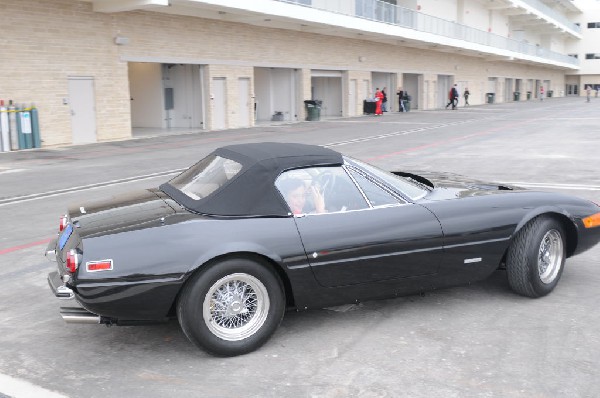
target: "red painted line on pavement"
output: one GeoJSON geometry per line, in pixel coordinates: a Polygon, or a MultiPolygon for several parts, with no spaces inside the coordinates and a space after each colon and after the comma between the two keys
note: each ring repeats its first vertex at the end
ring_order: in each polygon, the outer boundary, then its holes
{"type": "Polygon", "coordinates": [[[51,241],[52,239],[53,238],[49,238],[41,241],[34,242],[21,245],[12,247],[10,248],[0,250],[0,255],[2,255],[10,253],[16,251],[21,250],[32,247],[45,244],[51,241]]]}

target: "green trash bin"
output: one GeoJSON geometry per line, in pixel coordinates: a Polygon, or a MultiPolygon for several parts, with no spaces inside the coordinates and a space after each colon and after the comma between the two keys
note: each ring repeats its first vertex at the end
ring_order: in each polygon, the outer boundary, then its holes
{"type": "Polygon", "coordinates": [[[549,90],[547,93],[547,97],[551,98],[553,95],[553,90],[549,90]]]}
{"type": "Polygon", "coordinates": [[[531,98],[531,93],[532,95],[531,91],[527,91],[527,100],[530,100],[531,98]]]}
{"type": "Polygon", "coordinates": [[[487,99],[487,103],[489,104],[493,104],[494,102],[495,97],[495,93],[486,93],[487,99]]]}
{"type": "Polygon", "coordinates": [[[412,97],[407,95],[407,96],[404,97],[404,104],[405,112],[410,112],[411,108],[411,101],[412,97]]]}
{"type": "Polygon", "coordinates": [[[322,101],[316,100],[305,100],[304,103],[305,103],[306,117],[306,121],[319,121],[320,119],[320,113],[321,105],[322,101]]]}
{"type": "Polygon", "coordinates": [[[520,99],[520,92],[514,92],[514,101],[519,101],[520,99]]]}

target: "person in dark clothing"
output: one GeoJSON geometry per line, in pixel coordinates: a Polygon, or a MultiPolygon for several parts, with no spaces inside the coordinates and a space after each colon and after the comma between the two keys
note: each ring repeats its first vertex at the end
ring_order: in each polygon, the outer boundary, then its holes
{"type": "Polygon", "coordinates": [[[388,102],[386,90],[387,90],[387,87],[385,87],[381,90],[382,96],[383,94],[382,105],[382,112],[386,112],[388,111],[387,108],[388,102]]]}
{"type": "Polygon", "coordinates": [[[446,104],[446,108],[447,110],[448,106],[452,105],[452,110],[455,110],[457,106],[458,102],[459,96],[456,83],[451,89],[450,89],[448,97],[449,101],[447,105],[446,104]]]}
{"type": "Polygon", "coordinates": [[[404,101],[405,91],[403,91],[401,87],[398,87],[397,94],[399,102],[399,111],[401,112],[405,112],[406,110],[405,111],[404,101]]]}

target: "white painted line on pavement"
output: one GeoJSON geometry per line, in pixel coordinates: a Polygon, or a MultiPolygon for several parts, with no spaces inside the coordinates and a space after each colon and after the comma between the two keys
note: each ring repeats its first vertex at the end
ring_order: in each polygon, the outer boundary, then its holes
{"type": "Polygon", "coordinates": [[[573,184],[551,183],[520,182],[502,182],[502,184],[513,185],[522,187],[527,188],[537,188],[556,189],[571,190],[594,191],[600,191],[600,185],[589,185],[573,184]]]}
{"type": "Polygon", "coordinates": [[[8,205],[15,204],[57,196],[70,193],[75,193],[95,189],[107,187],[134,182],[141,181],[154,178],[167,176],[180,173],[188,168],[181,168],[183,169],[178,169],[138,176],[92,184],[52,191],[8,198],[0,200],[0,207],[8,205]]]}
{"type": "Polygon", "coordinates": [[[7,395],[13,398],[38,398],[42,397],[47,398],[67,398],[67,396],[51,391],[35,385],[27,381],[17,379],[6,375],[0,374],[0,393],[7,395]]]}
{"type": "Polygon", "coordinates": [[[0,174],[4,174],[15,173],[25,171],[25,169],[5,169],[7,170],[2,170],[1,169],[0,174]]]}

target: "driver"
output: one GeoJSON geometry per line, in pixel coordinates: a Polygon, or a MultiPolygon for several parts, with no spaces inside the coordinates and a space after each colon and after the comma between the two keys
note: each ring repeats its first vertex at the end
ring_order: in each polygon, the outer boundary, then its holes
{"type": "Polygon", "coordinates": [[[311,195],[315,206],[315,213],[325,213],[325,206],[324,197],[321,191],[313,184],[307,189],[303,180],[296,178],[290,178],[282,181],[281,187],[287,202],[294,215],[306,213],[305,209],[306,199],[307,195],[311,195]]]}

